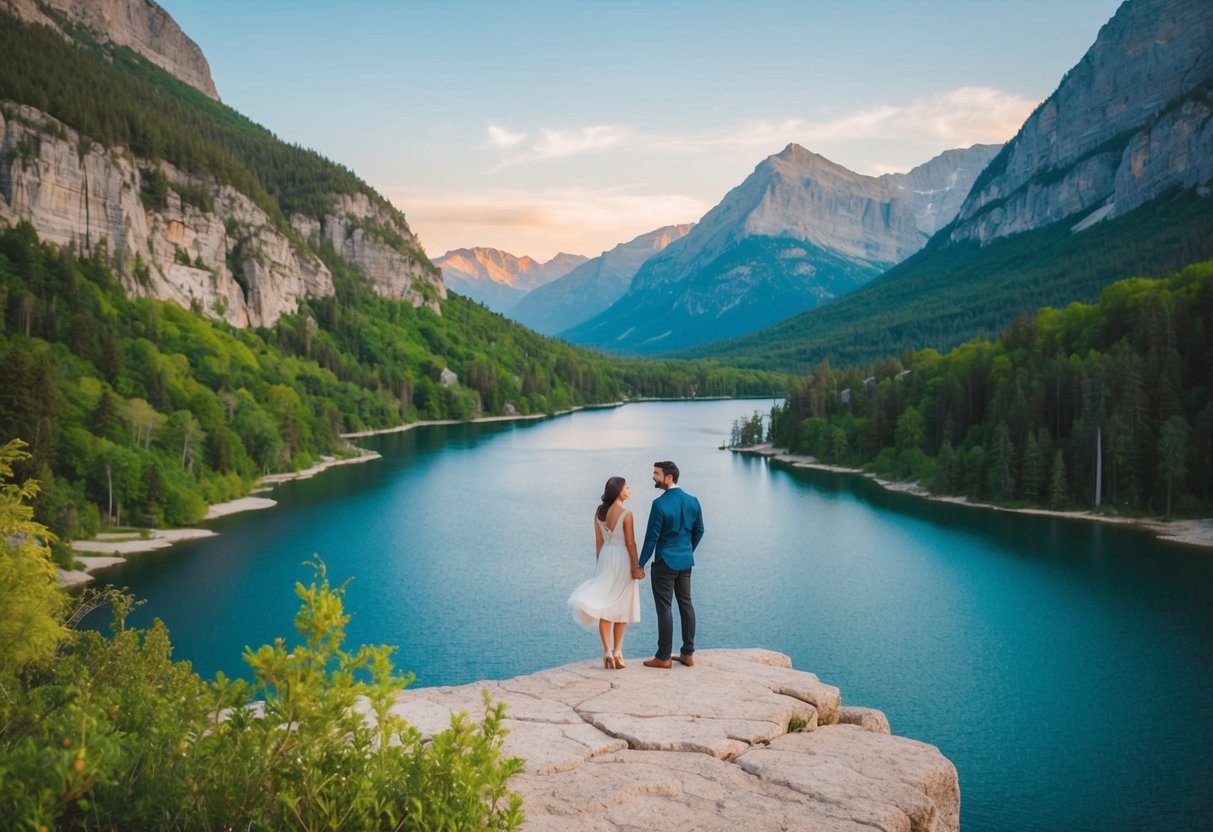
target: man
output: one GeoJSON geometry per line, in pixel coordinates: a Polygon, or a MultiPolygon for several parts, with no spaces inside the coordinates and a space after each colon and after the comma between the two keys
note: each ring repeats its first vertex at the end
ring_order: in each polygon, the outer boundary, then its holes
{"type": "Polygon", "coordinates": [[[689,667],[694,665],[695,614],[691,598],[691,573],[693,565],[693,553],[705,532],[699,500],[678,487],[679,469],[672,461],[654,462],[654,487],[664,492],[653,502],[638,564],[641,570],[651,557],[655,557],[650,574],[658,624],[658,645],[655,657],[644,662],[645,667],[672,668],[672,626],[671,597],[677,598],[682,630],[682,648],[675,660],[689,667]]]}

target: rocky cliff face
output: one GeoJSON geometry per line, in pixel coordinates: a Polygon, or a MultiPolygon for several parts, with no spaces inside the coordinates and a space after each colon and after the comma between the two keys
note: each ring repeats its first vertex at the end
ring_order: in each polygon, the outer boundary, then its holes
{"type": "Polygon", "coordinates": [[[877,178],[892,186],[908,204],[918,229],[929,237],[954,219],[976,179],[1001,150],[1003,145],[974,145],[970,148],[949,150],[904,174],[887,174],[877,178]]]}
{"type": "Polygon", "coordinates": [[[664,250],[670,243],[685,236],[694,224],[684,224],[664,227],[637,237],[626,243],[622,243],[577,267],[562,277],[531,291],[506,312],[509,317],[541,333],[553,335],[581,323],[608,308],[626,292],[637,272],[645,261],[664,250]]]}
{"type": "Polygon", "coordinates": [[[449,728],[452,712],[477,713],[483,709],[482,690],[507,707],[505,754],[523,757],[526,767],[508,783],[523,798],[528,830],[580,831],[655,828],[672,832],[728,832],[755,830],[953,832],[959,828],[960,792],[956,767],[933,746],[891,734],[887,718],[877,710],[842,705],[840,691],[810,673],[794,670],[787,656],[764,650],[697,650],[695,667],[653,671],[634,659],[625,670],[609,671],[582,662],[509,680],[456,687],[407,689],[393,709],[428,736],[449,728]]]}
{"type": "Polygon", "coordinates": [[[857,174],[793,143],[781,152],[764,160],[684,237],[644,263],[625,296],[600,315],[564,333],[573,342],[622,351],[660,352],[746,334],[845,294],[924,247],[930,233],[948,221],[984,165],[999,149],[989,145],[948,152],[905,174],[875,178],[857,174]]]}
{"type": "Polygon", "coordinates": [[[439,276],[399,248],[420,250],[411,233],[365,197],[334,196],[335,212],[322,220],[294,217],[291,230],[282,228],[248,197],[228,186],[183,173],[167,164],[138,160],[122,149],[82,144],[77,132],[34,108],[5,104],[0,116],[0,223],[30,222],[43,240],[60,245],[72,244],[85,254],[104,249],[130,294],[168,299],[239,326],[272,325],[282,314],[295,311],[300,297],[333,294],[333,283],[328,269],[303,241],[323,232],[342,256],[363,268],[381,294],[435,307],[445,291],[439,276]],[[159,171],[168,183],[165,197],[145,203],[150,180],[159,171]],[[394,248],[384,237],[406,241],[394,248]]]}
{"type": "Polygon", "coordinates": [[[448,288],[484,304],[495,311],[503,313],[529,292],[563,276],[587,261],[584,256],[560,253],[545,263],[541,263],[528,256],[519,257],[497,249],[482,247],[455,249],[434,260],[434,264],[440,268],[448,288]]]}
{"type": "Polygon", "coordinates": [[[1078,230],[1102,218],[1122,215],[1173,188],[1208,189],[1213,179],[1213,4],[1205,0],[1130,0],[1119,8],[1085,56],[1063,79],[1055,93],[1040,106],[982,176],[960,210],[948,240],[988,241],[1064,221],[1075,222],[1078,230]]]}
{"type": "Polygon", "coordinates": [[[140,53],[151,62],[214,99],[219,97],[210,73],[209,64],[198,46],[186,36],[167,12],[151,0],[0,0],[0,12],[5,10],[24,21],[45,25],[71,39],[62,23],[80,26],[102,42],[128,47],[140,53]]]}

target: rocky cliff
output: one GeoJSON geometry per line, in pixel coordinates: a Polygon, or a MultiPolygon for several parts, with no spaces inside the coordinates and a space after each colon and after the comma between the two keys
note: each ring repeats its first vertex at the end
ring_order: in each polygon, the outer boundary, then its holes
{"type": "Polygon", "coordinates": [[[440,277],[411,252],[421,250],[409,229],[365,196],[333,195],[334,210],[321,219],[293,216],[290,227],[281,227],[247,196],[208,177],[187,174],[166,163],[137,159],[121,147],[107,148],[83,140],[71,127],[30,107],[0,101],[0,223],[30,222],[43,240],[89,253],[104,249],[129,293],[166,299],[240,326],[272,325],[282,314],[295,311],[300,297],[333,294],[332,275],[306,242],[325,235],[340,255],[361,267],[381,294],[433,307],[446,294],[440,277]],[[148,200],[152,180],[163,176],[164,194],[148,200]]]}
{"type": "Polygon", "coordinates": [[[956,767],[932,745],[891,735],[887,719],[877,710],[842,706],[839,690],[810,673],[794,670],[787,656],[763,650],[697,650],[695,668],[645,669],[636,658],[625,670],[609,671],[587,661],[505,681],[403,691],[395,709],[427,736],[449,728],[451,712],[482,713],[482,689],[507,706],[505,753],[525,758],[526,768],[508,784],[523,797],[527,831],[659,829],[665,832],[731,832],[747,830],[950,832],[959,828],[959,785],[956,767]]]}
{"type": "Polygon", "coordinates": [[[931,232],[947,221],[997,147],[981,145],[944,154],[904,175],[873,177],[857,174],[793,143],[764,160],[745,181],[731,191],[684,237],[644,263],[625,296],[600,315],[562,334],[571,341],[606,349],[643,352],[661,352],[743,335],[848,293],[925,246],[931,232]]]}
{"type": "Polygon", "coordinates": [[[452,250],[434,260],[434,264],[440,268],[448,288],[484,304],[495,311],[503,313],[528,293],[537,288],[560,278],[587,261],[584,256],[560,252],[547,262],[541,263],[528,256],[521,257],[493,248],[475,247],[452,250]]]}
{"type": "Polygon", "coordinates": [[[1103,218],[1119,216],[1172,189],[1208,189],[1213,179],[1213,4],[1205,0],[1131,0],[1122,5],[1081,61],[1064,77],[1057,89],[1032,115],[981,177],[961,209],[948,239],[987,241],[1065,221],[1072,222],[1078,231],[1103,218]]]}
{"type": "Polygon", "coordinates": [[[5,11],[25,21],[48,26],[70,40],[72,27],[81,26],[88,35],[102,42],[128,47],[138,52],[154,64],[214,99],[219,97],[210,73],[209,64],[197,44],[187,37],[167,12],[151,0],[0,0],[0,13],[5,11]]]}
{"type": "Polygon", "coordinates": [[[684,224],[663,227],[620,244],[572,270],[566,275],[533,290],[506,311],[509,317],[541,333],[553,335],[581,323],[606,309],[625,294],[637,272],[645,261],[664,250],[670,243],[685,236],[694,224],[684,224]]]}

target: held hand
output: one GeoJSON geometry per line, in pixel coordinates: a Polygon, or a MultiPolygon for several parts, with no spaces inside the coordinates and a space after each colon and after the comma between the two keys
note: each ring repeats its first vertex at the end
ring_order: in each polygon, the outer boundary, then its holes
{"type": "Polygon", "coordinates": [[[645,570],[641,567],[637,566],[632,568],[632,575],[633,579],[639,580],[644,579],[645,575],[645,570]]]}

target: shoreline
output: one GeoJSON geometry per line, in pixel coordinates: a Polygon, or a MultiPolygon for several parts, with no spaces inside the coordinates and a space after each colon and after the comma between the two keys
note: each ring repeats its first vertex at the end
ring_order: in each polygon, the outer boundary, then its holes
{"type": "MultiPolygon", "coordinates": [[[[199,528],[152,529],[148,535],[135,531],[124,533],[100,533],[95,539],[71,541],[69,545],[82,568],[70,570],[58,568],[58,581],[60,589],[73,589],[87,585],[97,579],[94,573],[126,562],[128,556],[167,548],[178,542],[216,536],[214,530],[199,528]]],[[[203,522],[243,512],[267,509],[278,505],[272,498],[254,496],[272,490],[272,486],[285,482],[311,478],[333,467],[374,461],[383,458],[378,452],[350,445],[358,453],[349,457],[322,456],[320,462],[300,471],[267,475],[260,478],[248,495],[230,501],[210,505],[203,522]]],[[[463,420],[423,420],[389,428],[339,434],[344,440],[397,433],[423,426],[465,424],[463,420]]],[[[548,413],[477,417],[465,423],[525,420],[548,418],[548,413]]],[[[619,407],[627,402],[618,401],[594,405],[581,405],[551,414],[555,417],[582,410],[619,407]]]]}
{"type": "Polygon", "coordinates": [[[386,428],[344,433],[338,435],[344,439],[355,439],[404,432],[418,427],[513,421],[533,420],[556,417],[583,410],[612,408],[624,405],[626,401],[617,401],[598,404],[576,406],[549,414],[545,413],[529,414],[513,414],[479,417],[469,420],[448,419],[440,420],[422,420],[386,428]]]}
{"type": "Polygon", "coordinates": [[[1149,532],[1164,541],[1205,548],[1213,548],[1213,518],[1166,521],[1156,517],[1120,517],[1098,514],[1087,511],[1060,511],[1038,508],[1014,508],[972,501],[964,497],[934,495],[917,483],[890,481],[856,468],[820,463],[813,456],[792,454],[765,443],[747,448],[729,448],[731,452],[760,456],[782,462],[791,466],[860,476],[871,480],[887,490],[906,493],[929,500],[988,510],[1133,526],[1149,532]]]}

